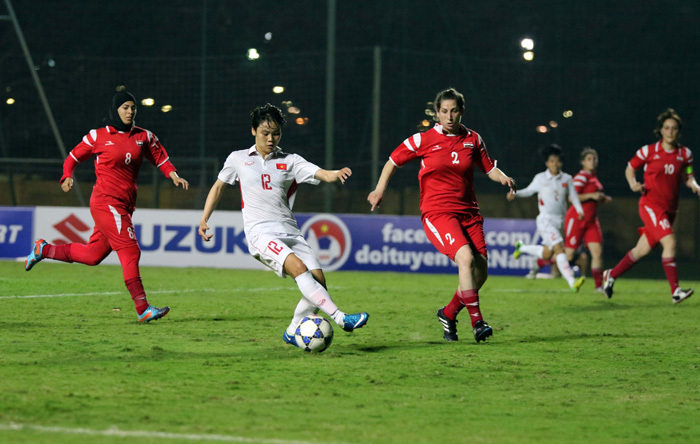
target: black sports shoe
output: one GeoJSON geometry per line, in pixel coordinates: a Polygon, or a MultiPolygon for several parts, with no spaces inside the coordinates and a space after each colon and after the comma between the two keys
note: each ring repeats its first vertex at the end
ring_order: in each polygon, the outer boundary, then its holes
{"type": "Polygon", "coordinates": [[[457,329],[456,325],[458,321],[449,319],[444,313],[444,307],[437,311],[437,316],[443,327],[444,331],[444,339],[448,341],[458,341],[457,329]]]}
{"type": "Polygon", "coordinates": [[[492,336],[493,332],[492,328],[484,321],[480,320],[481,321],[477,321],[473,328],[473,331],[476,342],[485,341],[486,337],[492,336]]]}

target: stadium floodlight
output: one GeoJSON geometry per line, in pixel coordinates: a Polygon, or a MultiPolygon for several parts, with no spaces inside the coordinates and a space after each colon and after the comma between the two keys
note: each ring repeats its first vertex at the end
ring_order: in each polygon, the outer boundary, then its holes
{"type": "Polygon", "coordinates": [[[11,105],[13,105],[15,103],[15,99],[13,98],[9,98],[6,100],[6,104],[11,105]]]}
{"type": "Polygon", "coordinates": [[[155,104],[155,100],[152,98],[144,98],[143,100],[142,98],[141,104],[144,106],[152,106],[155,104]]]}
{"type": "Polygon", "coordinates": [[[287,110],[290,114],[298,114],[300,113],[300,109],[298,107],[294,106],[290,106],[287,110]]]}
{"type": "Polygon", "coordinates": [[[539,133],[547,133],[549,130],[547,126],[543,125],[540,125],[536,127],[536,131],[539,133]]]}
{"type": "Polygon", "coordinates": [[[258,49],[252,48],[251,48],[247,50],[247,56],[248,60],[255,60],[259,59],[260,55],[257,50],[258,49]]]}
{"type": "Polygon", "coordinates": [[[172,106],[170,105],[165,105],[161,107],[161,111],[164,113],[170,112],[172,110],[172,106]]]}
{"type": "Polygon", "coordinates": [[[266,32],[264,36],[266,41],[270,41],[271,40],[273,35],[272,32],[266,32]]]}
{"type": "Polygon", "coordinates": [[[308,117],[298,117],[295,121],[297,125],[304,125],[308,123],[308,117]]]}
{"type": "Polygon", "coordinates": [[[532,61],[534,58],[534,52],[532,51],[527,51],[523,53],[523,58],[527,61],[532,61]]]}
{"type": "Polygon", "coordinates": [[[558,122],[554,121],[555,120],[551,120],[549,123],[550,127],[553,128],[557,128],[558,126],[558,122]]]}
{"type": "Polygon", "coordinates": [[[571,110],[567,110],[563,112],[563,117],[568,118],[572,117],[573,115],[573,111],[571,110]]]}
{"type": "Polygon", "coordinates": [[[524,38],[521,42],[521,47],[526,50],[531,51],[534,49],[534,41],[530,38],[524,38]]]}
{"type": "Polygon", "coordinates": [[[284,92],[284,87],[282,86],[274,86],[272,89],[273,93],[278,94],[280,94],[284,92]]]}

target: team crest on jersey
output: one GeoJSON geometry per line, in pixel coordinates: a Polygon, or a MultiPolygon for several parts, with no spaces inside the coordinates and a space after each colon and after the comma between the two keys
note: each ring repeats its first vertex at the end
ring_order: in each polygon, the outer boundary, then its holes
{"type": "Polygon", "coordinates": [[[287,164],[281,163],[277,163],[276,166],[277,169],[280,170],[287,170],[287,164]]]}
{"type": "Polygon", "coordinates": [[[136,144],[139,146],[142,146],[143,145],[143,141],[142,140],[138,140],[137,142],[136,140],[136,144]]]}
{"type": "Polygon", "coordinates": [[[463,144],[465,148],[473,148],[474,146],[474,144],[472,143],[465,143],[463,144]]]}
{"type": "Polygon", "coordinates": [[[337,270],[345,264],[350,254],[352,245],[350,232],[344,222],[339,218],[335,216],[327,214],[317,214],[305,222],[301,228],[301,232],[311,247],[316,253],[323,269],[328,271],[337,270]]]}
{"type": "Polygon", "coordinates": [[[253,161],[249,161],[245,162],[246,167],[247,166],[251,166],[255,164],[255,162],[253,161]]]}

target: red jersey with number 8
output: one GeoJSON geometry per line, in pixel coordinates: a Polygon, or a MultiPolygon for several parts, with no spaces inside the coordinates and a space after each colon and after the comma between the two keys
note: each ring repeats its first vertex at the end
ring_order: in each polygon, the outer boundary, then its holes
{"type": "Polygon", "coordinates": [[[692,152],[687,147],[681,146],[674,150],[669,152],[663,149],[661,141],[654,144],[646,145],[639,149],[629,162],[629,166],[636,170],[644,167],[644,190],[640,201],[640,205],[648,204],[662,209],[668,212],[675,213],[678,207],[680,183],[692,175],[692,165],[693,161],[692,152]]]}
{"type": "Polygon", "coordinates": [[[123,207],[130,212],[134,211],[137,194],[137,184],[139,171],[144,158],[160,169],[166,177],[176,169],[170,162],[167,152],[154,134],[147,130],[134,126],[130,132],[120,132],[110,126],[91,130],[71,152],[64,162],[63,173],[61,183],[67,178],[72,176],[77,164],[85,161],[94,156],[96,180],[91,197],[90,205],[114,205],[123,207]]]}
{"type": "Polygon", "coordinates": [[[432,212],[453,213],[478,212],[479,208],[474,190],[473,181],[474,165],[487,174],[496,166],[496,162],[490,158],[483,141],[479,134],[463,126],[459,135],[444,135],[441,124],[436,124],[433,128],[423,133],[417,133],[407,139],[391,153],[390,160],[399,168],[410,161],[420,157],[421,167],[418,175],[420,188],[420,208],[423,215],[432,212]]]}

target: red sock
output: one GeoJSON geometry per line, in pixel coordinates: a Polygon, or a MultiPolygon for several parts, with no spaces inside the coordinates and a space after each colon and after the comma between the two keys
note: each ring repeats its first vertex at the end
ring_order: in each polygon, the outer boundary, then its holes
{"type": "Polygon", "coordinates": [[[467,309],[469,313],[472,326],[478,321],[484,320],[483,319],[479,306],[479,301],[478,290],[467,290],[465,291],[459,292],[461,301],[467,309]]]}
{"type": "Polygon", "coordinates": [[[668,281],[671,287],[672,295],[679,286],[678,281],[677,269],[675,261],[675,256],[670,258],[662,258],[662,262],[665,273],[668,281]]]}
{"type": "Polygon", "coordinates": [[[45,257],[51,259],[59,261],[72,263],[73,261],[70,255],[70,244],[58,245],[54,245],[48,244],[46,252],[45,257]]]}
{"type": "Polygon", "coordinates": [[[455,320],[458,314],[464,307],[464,305],[459,295],[459,290],[454,295],[450,303],[445,306],[444,310],[444,314],[451,320],[455,320]]]}
{"type": "Polygon", "coordinates": [[[610,276],[615,279],[627,271],[635,265],[637,261],[632,255],[631,249],[625,256],[611,271],[610,276]]]}
{"type": "Polygon", "coordinates": [[[550,265],[553,263],[551,259],[549,260],[542,259],[538,259],[537,262],[537,266],[540,268],[550,265]]]}
{"type": "Polygon", "coordinates": [[[149,306],[144,288],[143,289],[142,281],[140,277],[135,277],[137,278],[132,278],[125,281],[126,286],[135,304],[136,310],[139,315],[143,313],[149,306]]]}
{"type": "Polygon", "coordinates": [[[591,270],[595,283],[595,287],[597,288],[602,287],[603,283],[603,276],[602,278],[603,270],[600,268],[592,268],[591,270]]]}

